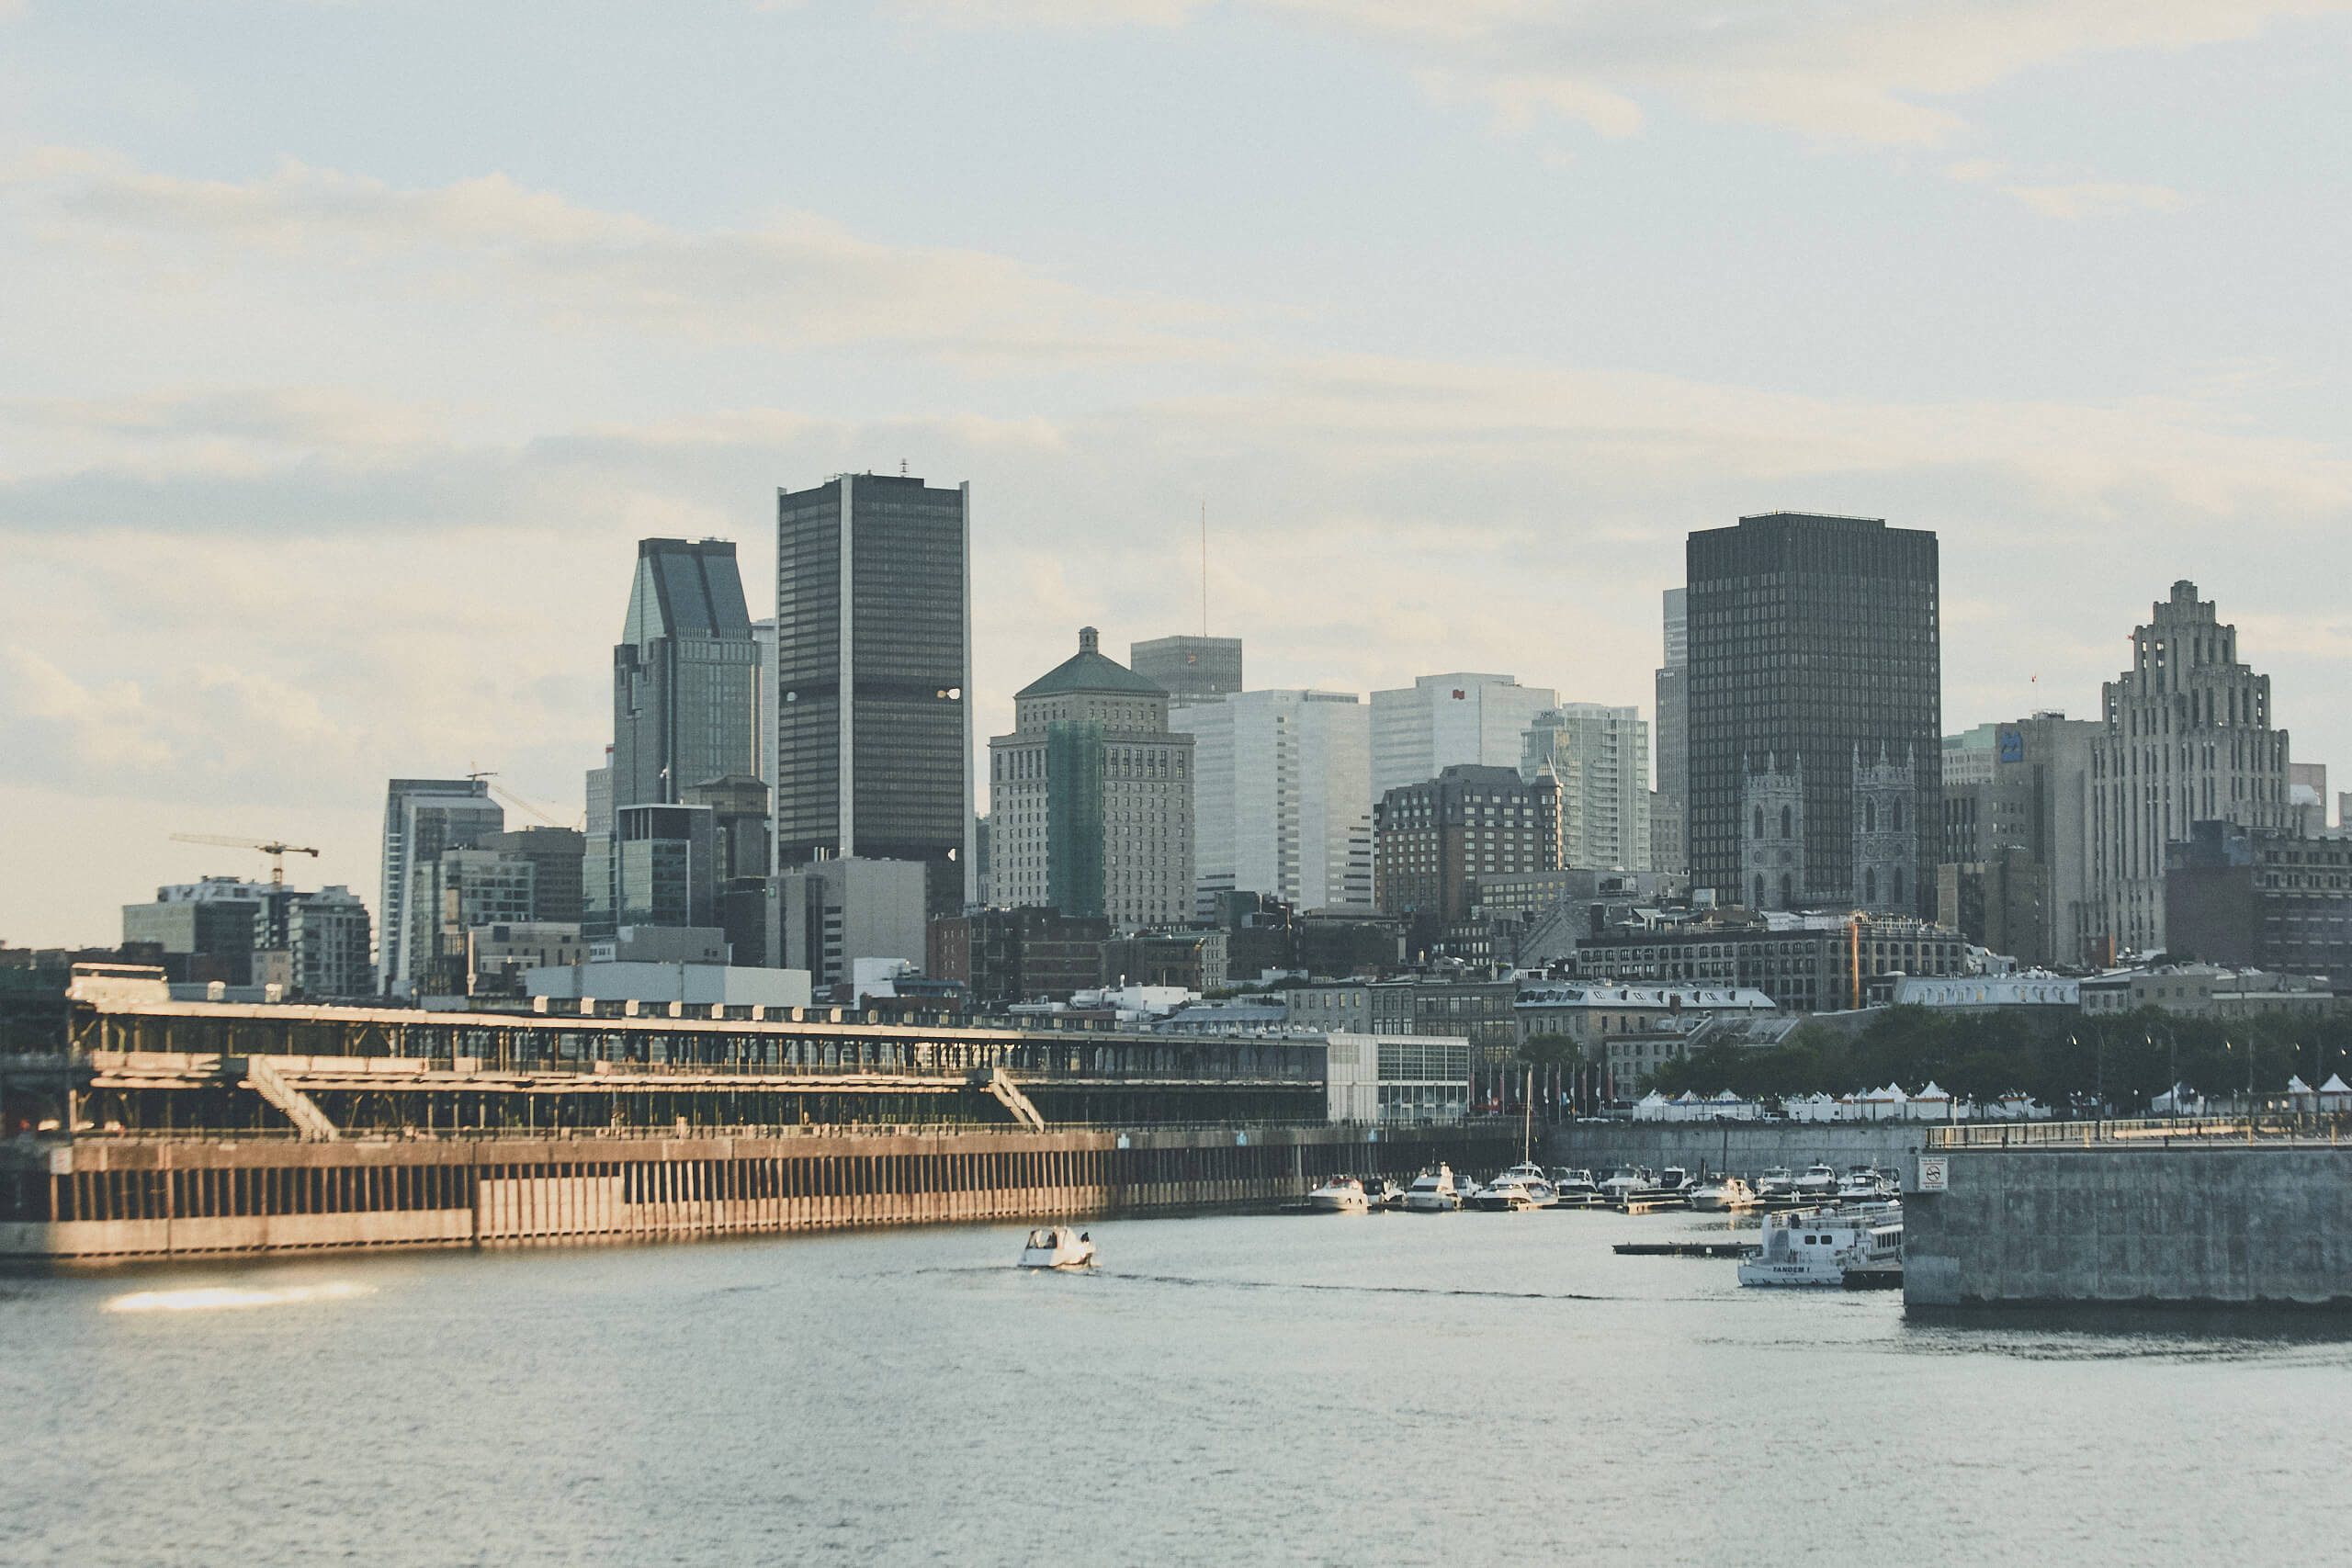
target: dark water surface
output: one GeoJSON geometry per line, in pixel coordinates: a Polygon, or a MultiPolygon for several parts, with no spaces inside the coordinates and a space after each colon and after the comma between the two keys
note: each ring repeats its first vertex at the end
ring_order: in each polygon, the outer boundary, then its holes
{"type": "Polygon", "coordinates": [[[1521,1215],[1209,1218],[1098,1224],[1103,1267],[1091,1277],[1020,1273],[1014,1228],[942,1228],[682,1247],[411,1257],[0,1281],[0,1562],[28,1564],[1269,1563],[2342,1563],[2352,1559],[2352,1328],[2326,1318],[2109,1319],[2093,1331],[2031,1319],[1984,1325],[1906,1323],[1896,1295],[1742,1292],[1729,1262],[1615,1257],[1611,1242],[1721,1232],[1697,1216],[1521,1215]]]}

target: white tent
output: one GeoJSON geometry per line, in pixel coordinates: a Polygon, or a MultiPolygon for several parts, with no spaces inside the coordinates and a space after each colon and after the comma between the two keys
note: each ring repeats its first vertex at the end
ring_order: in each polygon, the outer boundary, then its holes
{"type": "Polygon", "coordinates": [[[1952,1117],[1952,1097],[1931,1079],[1927,1086],[1908,1101],[1905,1113],[1910,1120],[1928,1121],[1946,1121],[1952,1117]]]}
{"type": "Polygon", "coordinates": [[[1728,1088],[1718,1093],[1708,1104],[1709,1111],[1716,1118],[1729,1120],[1753,1120],[1758,1113],[1758,1107],[1755,1102],[1744,1099],[1728,1088]]]}
{"type": "Polygon", "coordinates": [[[1668,1119],[1671,1103],[1661,1092],[1654,1089],[1633,1107],[1632,1116],[1635,1121],[1662,1121],[1668,1119]]]}
{"type": "Polygon", "coordinates": [[[2340,1074],[2331,1076],[2317,1092],[2320,1108],[2324,1111],[2337,1111],[2352,1110],[2352,1085],[2347,1085],[2340,1074]]]}
{"type": "Polygon", "coordinates": [[[1903,1118],[1910,1099],[1897,1084],[1891,1083],[1883,1089],[1868,1091],[1859,1100],[1860,1112],[1864,1119],[1874,1121],[1903,1118]]]}

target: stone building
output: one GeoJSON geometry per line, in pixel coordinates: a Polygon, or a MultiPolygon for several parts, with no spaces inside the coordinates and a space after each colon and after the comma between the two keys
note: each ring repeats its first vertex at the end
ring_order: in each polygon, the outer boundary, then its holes
{"type": "Polygon", "coordinates": [[[1752,908],[1791,909],[1802,907],[1811,897],[1806,861],[1805,806],[1801,761],[1793,758],[1785,771],[1779,767],[1777,758],[1768,754],[1763,769],[1745,773],[1741,798],[1742,867],[1740,890],[1752,908]]]}
{"type": "Polygon", "coordinates": [[[1182,923],[1192,918],[1194,883],[1194,736],[1169,729],[1170,694],[1100,652],[1097,631],[1082,627],[1077,654],[1016,694],[1016,729],[989,740],[992,893],[1001,907],[1047,907],[1071,918],[1105,917],[1117,928],[1182,923]]]}

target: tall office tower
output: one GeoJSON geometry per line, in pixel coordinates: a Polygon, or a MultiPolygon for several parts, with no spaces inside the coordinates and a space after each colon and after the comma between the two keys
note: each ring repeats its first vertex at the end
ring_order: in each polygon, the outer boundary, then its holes
{"type": "Polygon", "coordinates": [[[1131,644],[1130,668],[1183,702],[1212,700],[1243,689],[1243,649],[1240,637],[1175,636],[1131,644]]]}
{"type": "Polygon", "coordinates": [[[2151,622],[2133,630],[2133,665],[2103,688],[2103,732],[2090,749],[2091,907],[2087,943],[2093,962],[2109,962],[2120,950],[2158,951],[2165,945],[2164,884],[2167,844],[2188,841],[2192,821],[2221,820],[2252,828],[2288,829],[2296,822],[2290,789],[2290,734],[2272,726],[2270,680],[2238,661],[2235,626],[2218,624],[2213,602],[2199,601],[2194,582],[2173,583],[2169,600],[2154,604],[2151,622]]]}
{"type": "Polygon", "coordinates": [[[1735,527],[1693,532],[1687,540],[1689,856],[1693,887],[1713,889],[1721,901],[1774,908],[1860,904],[1914,914],[1932,914],[1941,827],[1939,554],[1933,532],[1890,529],[1880,520],[1778,513],[1742,518],[1735,527]],[[1896,833],[1911,846],[1899,880],[1856,860],[1890,852],[1896,833]],[[1907,785],[1878,772],[1884,768],[1907,771],[1907,785]],[[1789,806],[1790,833],[1781,832],[1781,806],[1789,806]],[[1900,826],[1891,807],[1901,793],[1900,826]]]}
{"type": "Polygon", "coordinates": [[[1194,736],[1169,729],[1169,694],[1100,652],[1096,629],[1084,627],[1078,654],[1016,694],[1016,731],[990,739],[991,882],[1001,902],[1012,908],[1050,907],[1068,918],[1106,917],[1116,925],[1143,926],[1187,921],[1192,913],[1194,878],[1193,798],[1194,736]]]}
{"type": "Polygon", "coordinates": [[[471,847],[481,835],[503,830],[503,808],[490,799],[486,777],[451,780],[394,779],[389,783],[382,851],[377,978],[381,995],[406,998],[434,952],[438,928],[438,909],[415,908],[411,892],[415,868],[434,863],[448,849],[471,847]]]}
{"type": "Polygon", "coordinates": [[[1524,733],[1538,713],[1556,705],[1556,694],[1552,689],[1521,687],[1508,674],[1453,673],[1419,677],[1413,687],[1372,693],[1372,795],[1376,801],[1392,789],[1429,781],[1453,765],[1519,767],[1524,733]]]}
{"type": "Polygon", "coordinates": [[[772,784],[775,761],[775,729],[776,623],[773,616],[752,622],[752,630],[758,658],[758,697],[755,705],[756,728],[755,740],[756,777],[772,784]]]}
{"type": "Polygon", "coordinates": [[[604,881],[587,886],[582,935],[593,941],[609,940],[622,927],[718,927],[722,873],[716,812],[704,805],[639,805],[616,808],[604,881]]]}
{"type": "Polygon", "coordinates": [[[2046,710],[2013,723],[1989,724],[1945,739],[1941,765],[1944,820],[1938,879],[1937,921],[1961,930],[1971,942],[2034,967],[2085,963],[2089,854],[2087,833],[2089,753],[2105,727],[2046,710]]]}
{"type": "Polygon", "coordinates": [[[529,922],[577,923],[582,919],[585,835],[571,829],[535,825],[525,829],[481,835],[474,847],[530,861],[535,869],[530,913],[519,918],[529,922]]]}
{"type": "Polygon", "coordinates": [[[642,539],[621,640],[614,651],[614,746],[610,783],[614,806],[677,803],[687,786],[721,776],[752,774],[758,771],[759,650],[747,612],[733,542],[642,539]]]}
{"type": "Polygon", "coordinates": [[[1195,919],[1212,919],[1219,893],[1256,892],[1282,899],[1297,911],[1373,913],[1369,711],[1353,694],[1283,690],[1228,694],[1219,700],[1175,707],[1169,727],[1194,736],[1195,919]]]}
{"type": "Polygon", "coordinates": [[[1672,588],[1663,593],[1664,662],[1655,676],[1655,716],[1656,786],[1650,822],[1652,868],[1669,873],[1688,870],[1686,808],[1688,796],[1688,663],[1686,588],[1672,588]]]}
{"type": "Polygon", "coordinates": [[[1649,871],[1653,825],[1649,789],[1649,730],[1636,708],[1568,703],[1537,715],[1524,737],[1521,773],[1531,781],[1547,771],[1558,784],[1562,864],[1572,867],[1649,871]]]}
{"type": "Polygon", "coordinates": [[[976,857],[972,737],[970,724],[969,486],[938,490],[906,476],[842,475],[808,491],[779,493],[775,839],[780,867],[848,855],[926,862],[931,912],[953,914],[971,900],[969,871],[976,857]]]}

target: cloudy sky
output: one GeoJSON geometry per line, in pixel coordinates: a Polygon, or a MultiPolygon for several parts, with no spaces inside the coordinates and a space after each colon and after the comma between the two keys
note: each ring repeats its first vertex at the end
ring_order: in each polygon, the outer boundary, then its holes
{"type": "Polygon", "coordinates": [[[326,852],[297,872],[373,896],[383,779],[480,769],[564,812],[607,736],[609,660],[639,536],[739,539],[756,605],[772,567],[773,491],[866,468],[974,484],[980,728],[1010,724],[1010,694],[1099,624],[1108,645],[1198,627],[1197,515],[1208,507],[1212,630],[1246,636],[1250,683],[1367,690],[1439,670],[1503,670],[1576,699],[1648,705],[1660,590],[1679,581],[1683,535],[1779,506],[1880,515],[1942,536],[1947,729],[2052,705],[2088,715],[2150,601],[2193,577],[2270,674],[2297,758],[2352,767],[2352,506],[2348,0],[960,0],[485,4],[483,0],[0,0],[0,937],[17,943],[112,942],[118,904],[202,873],[259,873],[260,857],[170,843],[173,831],[286,837],[326,852]]]}

